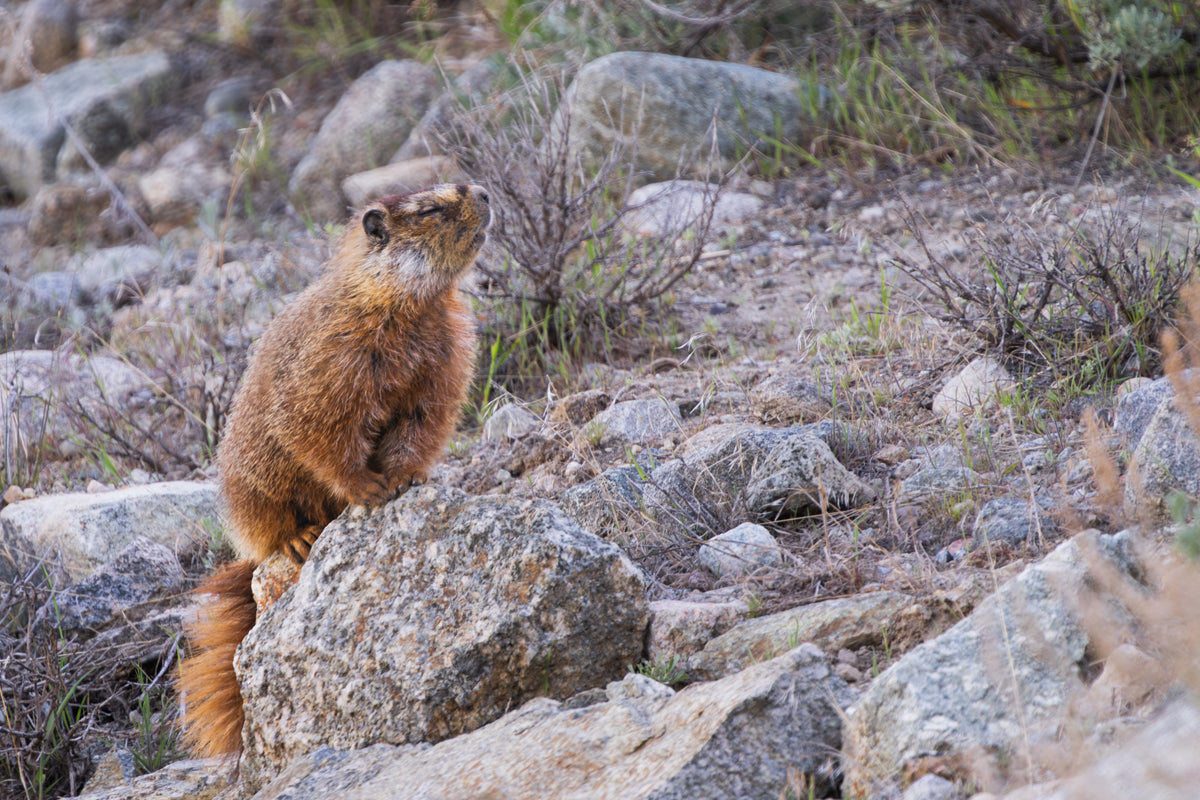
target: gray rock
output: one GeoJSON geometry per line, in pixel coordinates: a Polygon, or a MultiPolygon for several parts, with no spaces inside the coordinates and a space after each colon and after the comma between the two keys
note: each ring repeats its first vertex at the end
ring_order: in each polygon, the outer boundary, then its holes
{"type": "Polygon", "coordinates": [[[592,389],[566,396],[562,398],[552,405],[549,410],[549,421],[554,422],[563,422],[578,426],[585,424],[610,405],[612,400],[611,396],[608,392],[598,389],[592,389]]]}
{"type": "Polygon", "coordinates": [[[352,206],[357,207],[371,200],[389,195],[413,192],[438,183],[462,183],[468,178],[449,158],[442,156],[429,156],[389,164],[370,170],[350,175],[343,180],[341,186],[344,195],[352,206]]]}
{"type": "Polygon", "coordinates": [[[971,615],[934,640],[918,645],[874,680],[859,701],[850,708],[844,733],[846,777],[843,787],[844,797],[871,797],[913,762],[934,753],[947,758],[969,753],[971,763],[1002,778],[1006,770],[1022,776],[1039,743],[1054,738],[1073,701],[1085,689],[1084,670],[1089,667],[1093,633],[1110,643],[1132,635],[1132,616],[1117,598],[1138,595],[1142,588],[1130,573],[1123,536],[1102,536],[1094,531],[1079,533],[982,602],[971,615]]]}
{"type": "Polygon", "coordinates": [[[1163,403],[1175,394],[1174,388],[1169,379],[1164,377],[1144,384],[1133,390],[1122,394],[1118,399],[1113,429],[1124,438],[1126,448],[1132,451],[1137,447],[1146,429],[1163,403]]]}
{"type": "Polygon", "coordinates": [[[132,230],[128,220],[120,220],[108,211],[111,197],[98,186],[85,183],[60,183],[43,187],[33,196],[30,206],[29,236],[32,242],[40,246],[65,245],[75,248],[85,243],[99,245],[117,242],[128,237],[132,230]]]}
{"type": "Polygon", "coordinates": [[[1172,700],[1163,711],[1132,738],[1107,752],[1098,752],[1092,764],[1074,777],[1056,786],[1048,786],[1042,791],[1021,790],[1005,796],[1004,800],[1071,800],[1127,800],[1138,796],[1158,800],[1194,800],[1200,781],[1200,761],[1196,757],[1196,743],[1200,738],[1200,710],[1193,699],[1185,695],[1172,700]]]}
{"type": "Polygon", "coordinates": [[[5,507],[0,513],[0,521],[6,542],[22,543],[28,553],[35,555],[53,551],[61,556],[63,565],[73,580],[80,580],[102,565],[117,558],[138,536],[150,539],[178,554],[184,553],[208,542],[207,526],[219,521],[215,485],[191,482],[163,482],[98,494],[85,493],[46,495],[5,507]]]}
{"type": "Polygon", "coordinates": [[[629,195],[626,204],[631,210],[622,220],[622,229],[634,235],[649,238],[681,235],[687,229],[697,230],[703,219],[707,205],[712,205],[710,225],[713,230],[741,222],[761,212],[764,203],[759,197],[746,193],[720,190],[719,186],[698,181],[677,180],[652,184],[638,188],[629,195]]]}
{"type": "Polygon", "coordinates": [[[127,779],[123,776],[103,776],[106,780],[96,781],[97,787],[92,790],[93,777],[85,787],[86,791],[76,800],[129,800],[134,797],[143,800],[182,800],[186,798],[212,798],[231,786],[235,773],[211,759],[185,759],[173,762],[152,773],[127,779]]]}
{"type": "Polygon", "coordinates": [[[123,305],[146,293],[155,286],[176,283],[180,277],[172,268],[172,262],[158,248],[145,245],[122,245],[77,255],[68,262],[67,269],[75,274],[79,283],[79,302],[86,305],[105,303],[115,306],[123,305]]]}
{"type": "Polygon", "coordinates": [[[638,513],[642,502],[643,483],[637,469],[633,467],[613,467],[591,480],[568,489],[560,499],[565,510],[584,528],[607,539],[616,538],[624,526],[624,522],[638,513]]]}
{"type": "Polygon", "coordinates": [[[518,440],[538,431],[541,426],[541,419],[523,406],[513,403],[509,403],[495,410],[486,421],[483,427],[481,438],[486,442],[512,440],[518,440]]]}
{"type": "Polygon", "coordinates": [[[650,622],[647,643],[647,658],[652,662],[664,659],[688,657],[698,652],[712,639],[728,630],[748,613],[748,604],[742,600],[715,602],[684,600],[657,600],[650,603],[650,622]]]}
{"type": "Polygon", "coordinates": [[[600,161],[618,146],[637,152],[636,169],[648,171],[663,181],[693,170],[703,172],[714,138],[720,158],[730,164],[766,135],[801,147],[810,139],[799,97],[803,87],[791,77],[741,65],[651,53],[618,52],[599,58],[582,68],[569,88],[554,125],[569,123],[570,146],[586,160],[600,161]]]}
{"type": "Polygon", "coordinates": [[[698,553],[698,564],[716,577],[729,577],[736,578],[755,571],[759,566],[778,567],[783,563],[782,549],[768,530],[760,525],[748,522],[712,538],[701,546],[698,553]]]}
{"type": "MultiPolygon", "coordinates": [[[[842,507],[865,503],[875,496],[875,491],[843,467],[811,425],[780,430],[734,431],[721,444],[689,451],[683,458],[663,464],[652,472],[644,493],[645,505],[660,525],[669,530],[682,526],[702,536],[712,521],[703,519],[703,510],[719,503],[733,508],[743,504],[748,513],[773,517],[781,513],[793,513],[827,503],[842,507]]],[[[828,426],[827,435],[836,435],[837,426],[828,426]]]]}
{"type": "Polygon", "coordinates": [[[210,91],[205,100],[204,108],[205,116],[211,118],[224,113],[234,113],[244,117],[248,115],[251,109],[253,83],[248,77],[240,76],[223,80],[210,91]]]}
{"type": "Polygon", "coordinates": [[[933,398],[932,407],[935,414],[950,419],[956,419],[984,408],[995,401],[997,394],[1013,390],[1016,385],[1011,376],[996,359],[985,356],[974,359],[960,372],[951,378],[933,398]]]}
{"type": "Polygon", "coordinates": [[[514,800],[554,797],[564,800],[727,800],[731,798],[772,798],[783,796],[789,781],[797,772],[817,777],[817,796],[830,788],[829,758],[839,747],[839,706],[849,701],[849,692],[815,647],[804,646],[721,681],[687,687],[674,695],[665,692],[572,708],[541,697],[485,727],[427,748],[374,746],[348,754],[323,749],[295,761],[254,800],[357,798],[388,800],[445,797],[502,797],[514,800]]]}
{"type": "Polygon", "coordinates": [[[943,467],[923,468],[901,482],[897,494],[899,499],[912,502],[916,502],[944,496],[948,494],[959,494],[980,485],[981,478],[975,471],[963,466],[956,467],[943,467]]]}
{"type": "Polygon", "coordinates": [[[433,67],[413,60],[381,62],[356,80],[325,119],[303,158],[294,170],[289,185],[289,193],[302,211],[320,220],[339,220],[346,215],[345,201],[341,193],[341,183],[348,176],[384,165],[408,136],[416,123],[436,96],[440,83],[437,72],[433,67]]]}
{"type": "Polygon", "coordinates": [[[1173,491],[1180,491],[1194,497],[1200,494],[1200,442],[1185,413],[1178,408],[1178,397],[1172,395],[1161,402],[1145,429],[1126,467],[1124,501],[1126,512],[1133,520],[1145,516],[1161,518],[1167,515],[1167,499],[1173,491]]]}
{"type": "Polygon", "coordinates": [[[972,546],[976,548],[999,543],[1016,546],[1027,542],[1036,547],[1058,533],[1057,522],[1039,505],[1013,498],[997,498],[984,503],[976,515],[972,530],[972,546]]]}
{"type": "Polygon", "coordinates": [[[428,484],[371,513],[354,506],[323,531],[296,585],[271,607],[242,644],[236,662],[246,704],[244,775],[256,785],[294,758],[324,743],[337,747],[441,740],[483,726],[516,704],[546,693],[564,697],[610,680],[641,659],[648,612],[639,573],[617,548],[582,530],[553,503],[492,497],[475,498],[445,487],[428,484]]]}
{"type": "Polygon", "coordinates": [[[830,401],[822,395],[817,387],[805,380],[783,375],[775,375],[767,378],[754,387],[750,395],[755,412],[765,424],[793,424],[821,418],[828,414],[832,407],[830,401]]]}
{"type": "Polygon", "coordinates": [[[707,643],[701,651],[686,661],[686,670],[693,678],[714,679],[735,673],[751,664],[761,662],[804,642],[812,642],[828,652],[871,646],[880,646],[895,626],[896,617],[914,601],[907,595],[889,591],[879,591],[820,601],[773,614],[744,621],[707,643]]]}
{"type": "Polygon", "coordinates": [[[69,272],[59,271],[51,271],[36,274],[30,277],[27,286],[33,293],[36,300],[47,305],[51,309],[60,311],[72,305],[77,304],[80,298],[80,283],[76,275],[69,272]]]}
{"type": "Polygon", "coordinates": [[[904,792],[900,800],[959,800],[963,796],[951,781],[933,774],[927,774],[914,781],[904,792]]]}
{"type": "Polygon", "coordinates": [[[15,49],[10,51],[4,78],[5,87],[15,87],[28,81],[22,56],[28,55],[35,69],[44,73],[52,72],[67,63],[76,46],[79,17],[74,3],[67,0],[32,0],[26,4],[14,42],[15,49]],[[28,41],[29,52],[24,54],[22,45],[28,41]]]}
{"type": "Polygon", "coordinates": [[[619,401],[598,414],[585,426],[584,435],[597,440],[600,445],[619,444],[646,444],[658,442],[664,437],[679,431],[682,419],[677,407],[660,399],[619,401]]]}
{"type": "Polygon", "coordinates": [[[186,577],[173,550],[147,538],[135,536],[131,542],[112,560],[81,580],[74,583],[50,605],[44,606],[38,611],[38,621],[55,626],[65,637],[88,638],[99,628],[121,614],[161,593],[181,591],[186,577]]]}
{"type": "Polygon", "coordinates": [[[392,162],[401,162],[444,153],[442,142],[456,122],[456,117],[460,110],[472,107],[483,101],[501,73],[500,63],[492,57],[477,62],[457,77],[446,76],[446,86],[440,96],[427,110],[393,158],[392,162]]]}
{"type": "Polygon", "coordinates": [[[156,223],[190,223],[205,202],[224,204],[234,179],[226,166],[229,158],[206,136],[197,134],[166,152],[155,169],[137,177],[138,188],[156,223]]]}
{"type": "Polygon", "coordinates": [[[141,536],[135,536],[128,546],[111,561],[57,594],[52,602],[37,611],[37,624],[52,626],[62,639],[80,642],[99,636],[110,653],[115,643],[145,645],[148,641],[162,645],[178,627],[159,628],[165,618],[159,611],[175,602],[184,592],[186,577],[175,553],[163,545],[141,536]],[[149,626],[137,624],[151,619],[149,626]]]}
{"type": "Polygon", "coordinates": [[[61,120],[65,119],[76,128],[95,157],[102,162],[112,158],[132,142],[132,135],[143,128],[147,110],[180,83],[180,76],[163,52],[149,51],[139,54],[78,61],[47,76],[40,86],[26,86],[0,95],[0,173],[18,198],[25,198],[56,179],[59,158],[66,136],[61,120]]]}

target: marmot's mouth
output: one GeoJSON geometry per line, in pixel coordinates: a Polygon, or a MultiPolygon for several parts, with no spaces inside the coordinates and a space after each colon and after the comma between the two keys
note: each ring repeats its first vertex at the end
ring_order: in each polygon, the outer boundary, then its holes
{"type": "Polygon", "coordinates": [[[478,233],[477,233],[473,240],[473,246],[477,248],[481,247],[485,241],[487,237],[486,230],[482,230],[478,233]]]}

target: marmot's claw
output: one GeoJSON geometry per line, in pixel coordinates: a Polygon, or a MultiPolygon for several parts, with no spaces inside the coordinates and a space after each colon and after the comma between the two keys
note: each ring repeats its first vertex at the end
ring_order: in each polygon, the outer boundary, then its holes
{"type": "Polygon", "coordinates": [[[391,488],[383,475],[369,470],[355,485],[349,495],[350,503],[373,507],[381,504],[387,499],[391,492],[391,488]]]}
{"type": "Polygon", "coordinates": [[[320,530],[310,526],[299,531],[296,537],[286,542],[281,549],[289,557],[298,565],[303,565],[307,559],[312,547],[320,534],[320,530]]]}
{"type": "Polygon", "coordinates": [[[428,475],[423,471],[415,471],[410,477],[407,484],[409,487],[422,485],[428,481],[428,475]]]}

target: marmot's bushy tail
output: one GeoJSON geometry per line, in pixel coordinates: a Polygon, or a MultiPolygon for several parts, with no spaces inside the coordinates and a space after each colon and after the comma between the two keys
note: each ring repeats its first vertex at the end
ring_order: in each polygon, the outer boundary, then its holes
{"type": "Polygon", "coordinates": [[[256,607],[251,588],[251,580],[256,564],[248,559],[230,564],[214,574],[198,589],[198,593],[216,595],[202,610],[200,620],[187,628],[191,655],[180,663],[178,685],[184,708],[184,736],[193,754],[204,757],[234,754],[241,750],[241,733],[244,717],[243,702],[232,664],[236,648],[253,627],[256,619],[256,607]]]}

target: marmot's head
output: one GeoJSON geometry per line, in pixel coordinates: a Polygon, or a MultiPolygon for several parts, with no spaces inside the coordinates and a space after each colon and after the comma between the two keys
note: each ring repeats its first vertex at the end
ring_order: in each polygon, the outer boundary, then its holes
{"type": "Polygon", "coordinates": [[[472,265],[486,237],[486,231],[491,219],[488,196],[483,187],[463,184],[442,184],[418,192],[381,198],[368,204],[351,224],[359,225],[366,250],[363,259],[377,278],[390,282],[400,278],[406,291],[418,295],[438,294],[453,285],[461,274],[472,265]]]}

